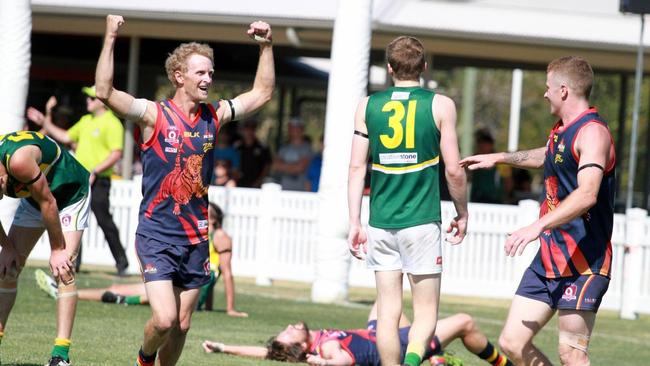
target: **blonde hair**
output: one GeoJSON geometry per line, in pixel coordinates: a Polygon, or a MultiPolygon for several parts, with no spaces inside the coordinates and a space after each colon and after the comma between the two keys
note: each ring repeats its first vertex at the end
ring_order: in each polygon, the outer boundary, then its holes
{"type": "Polygon", "coordinates": [[[589,98],[593,84],[594,76],[593,71],[589,63],[584,58],[577,56],[566,56],[554,60],[550,62],[547,68],[547,73],[554,73],[554,76],[559,78],[567,83],[570,88],[578,94],[586,98],[589,98]]]}
{"type": "Polygon", "coordinates": [[[419,80],[420,75],[424,69],[425,65],[425,53],[423,45],[417,38],[408,36],[400,36],[389,43],[386,48],[386,60],[393,70],[394,77],[400,80],[419,80]]]}
{"type": "Polygon", "coordinates": [[[214,64],[213,50],[209,45],[195,42],[188,43],[184,43],[180,45],[170,54],[168,56],[165,62],[165,67],[168,78],[173,85],[177,87],[179,86],[174,76],[174,71],[179,71],[183,73],[187,72],[187,61],[189,57],[195,54],[207,57],[214,64]]]}

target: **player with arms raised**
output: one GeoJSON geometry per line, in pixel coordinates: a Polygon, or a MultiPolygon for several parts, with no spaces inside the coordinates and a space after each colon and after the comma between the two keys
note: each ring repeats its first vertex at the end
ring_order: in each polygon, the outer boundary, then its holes
{"type": "Polygon", "coordinates": [[[153,316],[145,325],[144,340],[135,365],[153,365],[158,354],[160,365],[174,365],[180,356],[190,324],[191,315],[197,304],[200,287],[209,281],[208,242],[208,205],[207,188],[212,178],[213,150],[220,126],[230,121],[241,118],[258,110],[271,99],[275,78],[270,26],[260,20],[251,24],[247,34],[260,44],[260,58],[252,90],[242,94],[231,100],[222,100],[211,103],[206,102],[213,75],[213,51],[207,44],[183,43],[167,58],[165,65],[168,78],[176,89],[172,98],[158,103],[134,97],[113,87],[115,39],[125,19],[117,15],[108,15],[104,42],[96,73],[96,95],[115,112],[136,123],[140,131],[139,140],[143,165],[143,198],[136,238],[136,247],[153,316]]]}

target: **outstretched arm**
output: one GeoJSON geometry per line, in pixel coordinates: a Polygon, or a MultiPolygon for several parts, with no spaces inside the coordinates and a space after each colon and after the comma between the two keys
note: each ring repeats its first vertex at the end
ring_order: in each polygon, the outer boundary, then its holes
{"type": "Polygon", "coordinates": [[[207,353],[222,353],[239,356],[259,358],[266,359],[267,351],[266,347],[256,346],[227,345],[223,343],[212,341],[207,340],[202,343],[203,350],[207,353]]]}
{"type": "Polygon", "coordinates": [[[452,244],[460,244],[466,235],[468,215],[467,204],[467,182],[465,172],[459,164],[460,156],[456,131],[456,110],[454,102],[450,98],[436,93],[433,100],[433,110],[435,114],[435,119],[439,122],[441,134],[440,143],[440,147],[442,158],[445,163],[445,177],[447,181],[451,198],[454,204],[457,215],[451,222],[447,232],[453,235],[445,239],[452,244]]]}
{"type": "Polygon", "coordinates": [[[505,246],[506,254],[512,256],[521,254],[528,243],[538,238],[543,231],[555,228],[585,214],[590,208],[596,204],[602,178],[611,158],[610,154],[612,149],[610,132],[606,127],[594,123],[582,128],[578,136],[575,144],[579,159],[578,163],[579,167],[589,165],[586,169],[578,169],[577,180],[579,186],[572,192],[554,209],[538,219],[532,224],[516,231],[507,238],[505,246]]]}
{"type": "Polygon", "coordinates": [[[253,88],[249,91],[239,95],[233,100],[233,110],[227,100],[220,101],[217,113],[222,125],[235,119],[239,120],[254,113],[258,110],[271,99],[275,83],[275,76],[271,28],[269,24],[261,21],[252,22],[247,32],[248,36],[256,40],[260,46],[260,52],[257,70],[254,81],[253,88]],[[232,115],[231,110],[235,111],[236,115],[232,115]]]}
{"type": "Polygon", "coordinates": [[[368,132],[365,120],[366,107],[369,99],[366,96],[359,104],[355,116],[354,134],[352,138],[352,145],[348,181],[348,202],[350,229],[349,228],[348,243],[349,249],[352,255],[359,259],[363,259],[364,255],[364,247],[367,240],[365,231],[361,228],[360,217],[363,191],[367,165],[368,152],[369,148],[368,132]]]}
{"type": "Polygon", "coordinates": [[[460,161],[461,166],[472,170],[490,168],[497,164],[501,163],[508,164],[512,166],[520,168],[537,169],[542,167],[544,162],[545,157],[546,147],[542,147],[534,149],[512,152],[502,152],[498,153],[474,155],[465,158],[460,161]]]}
{"type": "Polygon", "coordinates": [[[114,68],[114,48],[119,29],[125,22],[122,16],[116,15],[108,15],[106,19],[106,31],[102,48],[97,65],[95,78],[96,96],[114,112],[120,116],[130,119],[140,127],[143,140],[147,141],[153,133],[157,114],[157,109],[154,102],[142,100],[137,100],[128,93],[118,90],[113,87],[114,68]],[[140,113],[140,103],[145,103],[144,113],[140,113]]]}
{"type": "Polygon", "coordinates": [[[68,145],[73,142],[70,137],[67,131],[55,125],[52,120],[52,110],[57,104],[57,97],[51,96],[46,103],[45,114],[33,107],[29,107],[27,110],[27,118],[43,128],[47,134],[62,144],[68,145]]]}

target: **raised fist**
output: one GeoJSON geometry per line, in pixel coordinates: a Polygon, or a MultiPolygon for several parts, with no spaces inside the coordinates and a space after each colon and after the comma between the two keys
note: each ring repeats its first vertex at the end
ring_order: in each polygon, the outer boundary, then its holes
{"type": "Polygon", "coordinates": [[[247,32],[248,36],[250,37],[259,43],[270,43],[272,40],[272,33],[270,25],[268,23],[261,21],[258,21],[251,23],[247,32]]]}
{"type": "Polygon", "coordinates": [[[112,34],[117,35],[118,29],[124,24],[124,20],[122,16],[109,14],[106,18],[106,33],[108,34],[112,34]]]}

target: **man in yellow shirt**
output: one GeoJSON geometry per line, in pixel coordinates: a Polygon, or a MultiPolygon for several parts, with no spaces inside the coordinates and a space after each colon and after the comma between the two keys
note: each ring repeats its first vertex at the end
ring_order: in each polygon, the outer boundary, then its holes
{"type": "Polygon", "coordinates": [[[55,139],[63,144],[75,146],[75,158],[91,173],[90,182],[92,191],[91,208],[105,236],[112,254],[115,259],[118,275],[124,275],[128,265],[128,261],[119,237],[119,233],[109,210],[109,197],[113,167],[122,155],[124,139],[124,129],[121,122],[96,96],[94,86],[82,88],[82,92],[86,95],[86,106],[89,113],[85,115],[67,131],[58,127],[52,123],[52,111],[57,102],[55,97],[50,97],[46,105],[46,111],[44,115],[31,106],[28,110],[28,118],[38,124],[42,125],[46,132],[55,139]]]}

